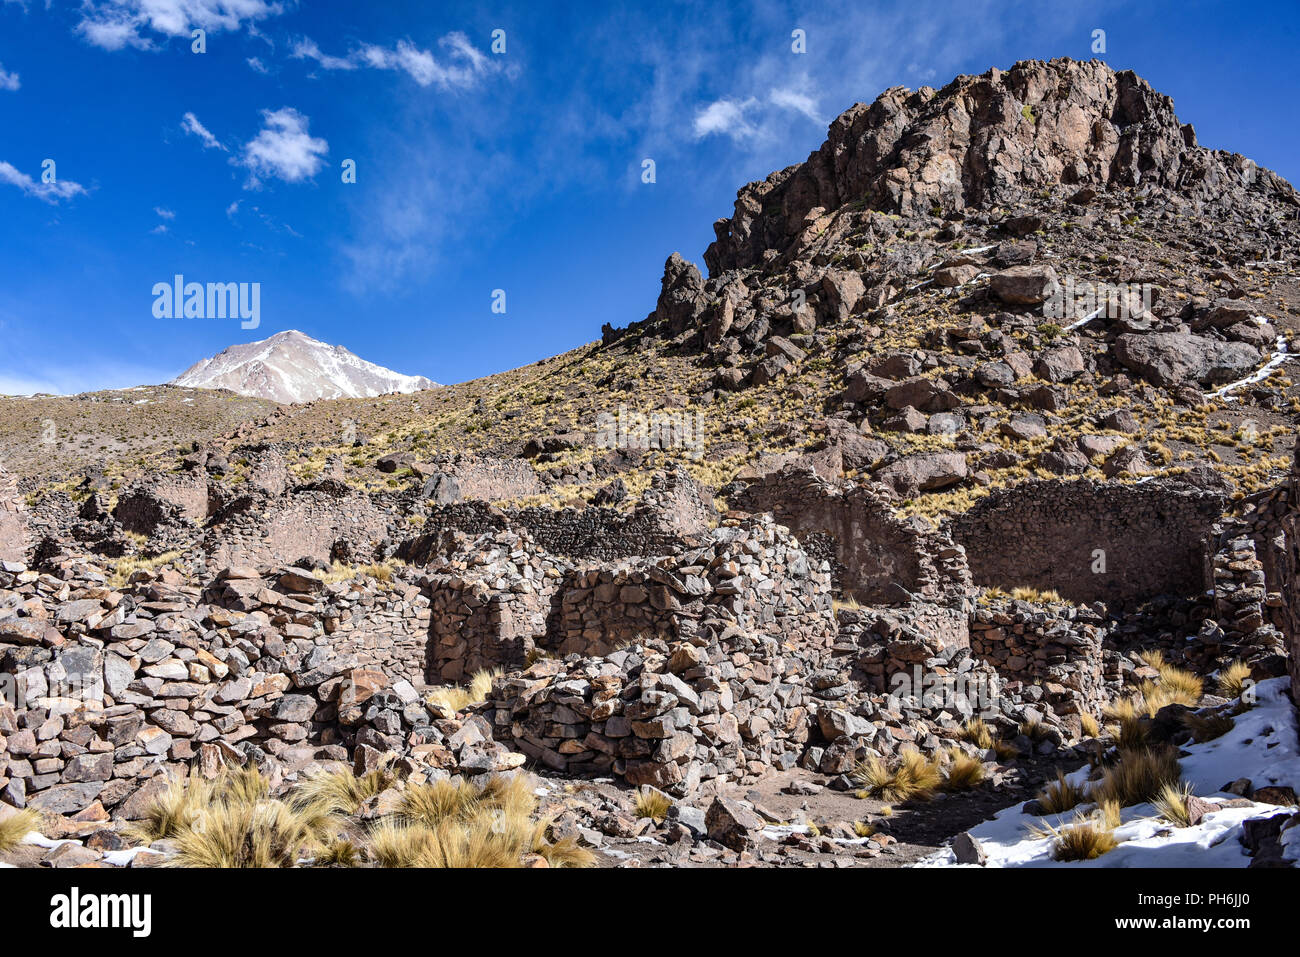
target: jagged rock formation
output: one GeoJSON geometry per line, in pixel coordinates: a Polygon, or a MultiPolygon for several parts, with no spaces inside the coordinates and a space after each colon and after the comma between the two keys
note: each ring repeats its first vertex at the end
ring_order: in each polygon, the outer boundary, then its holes
{"type": "Polygon", "coordinates": [[[1178,191],[1192,199],[1222,205],[1241,201],[1247,193],[1294,205],[1297,196],[1289,184],[1241,156],[1198,147],[1191,124],[1180,124],[1170,98],[1156,92],[1132,71],[1116,72],[1100,61],[1023,61],[1004,71],[995,68],[978,76],[960,76],[941,90],[890,88],[869,105],[856,104],[831,123],[827,141],[802,164],[780,171],[739,191],[733,216],[715,223],[717,239],[704,256],[711,276],[780,259],[803,233],[825,227],[816,220],[852,203],[869,209],[911,215],[1017,204],[1029,193],[1044,186],[1161,188],[1178,191]]]}

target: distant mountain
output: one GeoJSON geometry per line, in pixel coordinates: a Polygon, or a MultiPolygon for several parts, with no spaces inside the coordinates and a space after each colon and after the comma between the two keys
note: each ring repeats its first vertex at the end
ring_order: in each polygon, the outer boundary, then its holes
{"type": "Polygon", "coordinates": [[[173,380],[171,384],[198,388],[227,389],[239,394],[270,399],[285,403],[300,403],[320,399],[371,397],[387,393],[409,393],[438,386],[428,378],[401,374],[362,359],[344,347],[324,343],[295,330],[287,330],[260,341],[230,346],[214,357],[203,359],[173,380]]]}

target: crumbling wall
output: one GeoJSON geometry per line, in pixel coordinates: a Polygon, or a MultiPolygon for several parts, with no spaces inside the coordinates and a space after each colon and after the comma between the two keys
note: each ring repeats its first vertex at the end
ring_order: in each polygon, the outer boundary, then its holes
{"type": "Polygon", "coordinates": [[[970,583],[962,553],[921,519],[905,520],[896,517],[888,500],[869,485],[855,484],[843,487],[823,479],[809,468],[787,467],[752,484],[732,499],[736,508],[751,512],[769,512],[782,524],[788,526],[815,557],[834,557],[836,580],[843,594],[866,604],[902,604],[919,597],[930,599],[966,591],[970,583]]]}
{"type": "Polygon", "coordinates": [[[545,489],[532,465],[527,460],[455,455],[436,457],[430,465],[437,471],[454,479],[462,499],[492,501],[515,499],[544,493],[545,489]]]}
{"type": "Polygon", "coordinates": [[[400,545],[398,556],[413,564],[437,564],[446,554],[452,533],[458,532],[471,536],[507,530],[523,533],[549,554],[580,560],[611,561],[632,556],[651,556],[677,553],[704,534],[718,515],[710,493],[692,480],[685,472],[657,473],[636,507],[630,513],[607,507],[567,508],[529,507],[521,509],[502,509],[480,501],[457,502],[432,509],[419,536],[400,545]]]}
{"type": "Polygon", "coordinates": [[[126,531],[150,537],[156,534],[162,526],[182,524],[200,525],[209,517],[209,492],[207,474],[202,469],[190,469],[176,473],[156,476],[133,483],[122,492],[113,511],[113,516],[126,531]]]}
{"type": "Polygon", "coordinates": [[[522,669],[545,636],[553,599],[561,578],[556,562],[525,535],[499,531],[463,546],[460,552],[425,576],[421,582],[432,608],[424,674],[429,683],[461,683],[481,669],[522,669]]]}
{"type": "Polygon", "coordinates": [[[971,620],[971,652],[994,666],[1003,680],[1039,690],[1038,699],[1060,715],[1088,713],[1096,717],[1101,707],[1113,697],[1117,687],[1107,687],[1107,664],[1103,656],[1103,643],[1109,631],[1106,619],[1087,608],[1064,605],[1042,606],[1013,601],[977,608],[971,620]]]}
{"type": "Polygon", "coordinates": [[[203,545],[213,567],[236,565],[274,565],[306,558],[318,561],[368,562],[376,559],[379,545],[386,539],[392,516],[369,497],[336,480],[327,479],[277,497],[253,494],[234,501],[217,516],[207,531],[203,545]]]}
{"type": "Polygon", "coordinates": [[[546,642],[559,655],[605,656],[623,645],[658,637],[673,641],[683,635],[683,622],[727,616],[741,628],[776,636],[784,640],[828,645],[836,630],[831,608],[829,568],[809,558],[784,529],[766,518],[741,524],[731,523],[710,533],[708,544],[677,556],[574,568],[566,577],[560,591],[559,613],[546,642]]]}
{"type": "Polygon", "coordinates": [[[0,561],[24,561],[28,550],[31,546],[30,534],[25,516],[25,507],[15,479],[0,467],[0,561]]]}
{"type": "Polygon", "coordinates": [[[975,584],[1004,587],[1025,586],[1054,590],[1070,600],[1122,603],[1147,599],[1161,594],[1188,595],[1205,590],[1204,543],[1222,512],[1225,499],[1214,493],[1154,482],[1133,485],[1056,480],[1031,482],[995,492],[947,525],[955,542],[963,546],[975,584]]]}

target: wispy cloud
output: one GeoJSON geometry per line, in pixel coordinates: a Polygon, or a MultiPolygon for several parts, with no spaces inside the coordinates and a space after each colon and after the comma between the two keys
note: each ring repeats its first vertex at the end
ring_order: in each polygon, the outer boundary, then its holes
{"type": "Polygon", "coordinates": [[[254,72],[265,75],[269,73],[269,70],[265,63],[258,57],[249,57],[245,59],[248,65],[254,72]]]}
{"type": "Polygon", "coordinates": [[[302,38],[295,41],[291,47],[290,58],[295,59],[310,59],[316,61],[323,68],[329,70],[355,70],[358,64],[354,58],[333,56],[323,53],[316,42],[309,38],[302,38]]]}
{"type": "Polygon", "coordinates": [[[209,32],[236,31],[246,24],[251,28],[256,22],[284,12],[281,3],[262,0],[98,0],[86,0],[79,11],[80,19],[75,29],[90,44],[111,51],[127,48],[155,49],[157,37],[188,37],[195,27],[209,32]]]}
{"type": "Polygon", "coordinates": [[[49,183],[34,178],[20,171],[8,162],[0,161],[0,183],[16,186],[27,195],[35,197],[53,205],[63,200],[69,199],[87,192],[83,186],[71,180],[57,180],[49,183]]]}
{"type": "Polygon", "coordinates": [[[20,76],[15,72],[8,72],[4,69],[3,64],[0,64],[0,90],[13,91],[17,91],[20,87],[20,76]]]}
{"type": "Polygon", "coordinates": [[[203,143],[205,149],[216,149],[228,152],[227,148],[221,144],[211,132],[201,123],[193,112],[186,112],[183,117],[181,126],[185,132],[198,137],[203,143]]]}
{"type": "Polygon", "coordinates": [[[275,111],[263,110],[264,125],[255,138],[246,143],[240,155],[231,161],[248,169],[251,174],[246,188],[257,188],[265,178],[276,178],[292,183],[311,178],[318,172],[328,151],[328,142],[324,139],[311,136],[308,131],[309,118],[290,107],[285,107],[275,111]]]}
{"type": "Polygon", "coordinates": [[[366,43],[345,56],[330,55],[323,52],[313,39],[301,38],[292,46],[291,58],[310,59],[326,70],[354,70],[362,67],[404,72],[421,87],[435,86],[441,89],[466,89],[475,85],[480,79],[498,68],[492,59],[473,45],[465,34],[453,31],[437,41],[442,53],[437,55],[406,40],[400,40],[391,47],[366,43]]]}
{"type": "Polygon", "coordinates": [[[757,100],[751,97],[743,101],[725,98],[713,102],[699,109],[696,114],[693,125],[694,135],[699,138],[714,134],[729,135],[734,139],[742,139],[752,137],[757,134],[757,128],[746,116],[757,104],[757,100]]]}
{"type": "Polygon", "coordinates": [[[171,221],[175,219],[175,212],[169,209],[161,207],[154,207],[155,212],[160,218],[171,221]]]}
{"type": "Polygon", "coordinates": [[[743,100],[723,98],[698,108],[693,123],[693,135],[698,139],[711,135],[726,135],[737,141],[746,140],[772,141],[788,133],[785,113],[792,111],[799,114],[818,125],[824,124],[817,107],[817,97],[807,91],[806,79],[800,87],[790,86],[771,89],[764,99],[750,97],[743,100]]]}

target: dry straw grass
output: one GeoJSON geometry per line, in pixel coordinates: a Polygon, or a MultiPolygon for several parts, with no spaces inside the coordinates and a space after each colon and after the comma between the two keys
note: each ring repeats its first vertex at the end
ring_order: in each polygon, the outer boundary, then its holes
{"type": "Polygon", "coordinates": [[[1044,814],[1058,814],[1067,812],[1084,802],[1085,795],[1083,787],[1069,781],[1063,772],[1057,771],[1057,780],[1049,784],[1037,795],[1036,799],[1044,814]]]}
{"type": "Polygon", "coordinates": [[[484,702],[491,690],[493,680],[503,674],[501,668],[488,670],[480,670],[473,675],[467,688],[455,685],[438,688],[429,693],[426,699],[429,703],[457,713],[470,705],[484,702]]]}
{"type": "Polygon", "coordinates": [[[872,756],[861,762],[854,769],[851,776],[862,788],[858,796],[876,798],[892,803],[930,799],[943,782],[944,778],[938,762],[927,758],[915,749],[908,749],[901,752],[896,763],[891,767],[880,758],[872,756]]]}
{"type": "Polygon", "coordinates": [[[1240,660],[1235,660],[1220,671],[1217,681],[1218,690],[1223,697],[1232,698],[1239,698],[1243,693],[1251,676],[1251,667],[1240,660]]]}
{"type": "Polygon", "coordinates": [[[1131,749],[1120,749],[1117,763],[1106,769],[1101,780],[1093,787],[1092,796],[1098,801],[1115,801],[1121,808],[1149,802],[1159,796],[1166,785],[1178,783],[1180,770],[1176,752],[1171,747],[1131,749]]]}
{"type": "Polygon", "coordinates": [[[394,784],[394,777],[385,767],[357,778],[345,770],[318,773],[305,778],[283,799],[269,797],[269,782],[254,768],[226,771],[213,782],[196,777],[174,780],[152,805],[133,831],[145,843],[167,836],[178,851],[167,866],[216,868],[289,867],[309,862],[319,866],[359,866],[365,859],[384,867],[519,867],[528,855],[551,866],[591,866],[595,857],[571,838],[551,839],[549,820],[534,820],[537,804],[532,779],[524,775],[494,776],[479,786],[459,778],[407,786],[397,812],[379,819],[362,834],[340,816],[355,813],[365,801],[394,784]]]}
{"type": "Polygon", "coordinates": [[[638,818],[649,818],[657,822],[661,822],[666,819],[669,810],[672,806],[672,801],[666,794],[655,789],[644,788],[638,791],[634,806],[634,812],[638,818]]]}
{"type": "Polygon", "coordinates": [[[4,853],[18,846],[29,833],[37,830],[40,820],[39,814],[30,808],[16,811],[0,820],[0,853],[4,853]]]}

